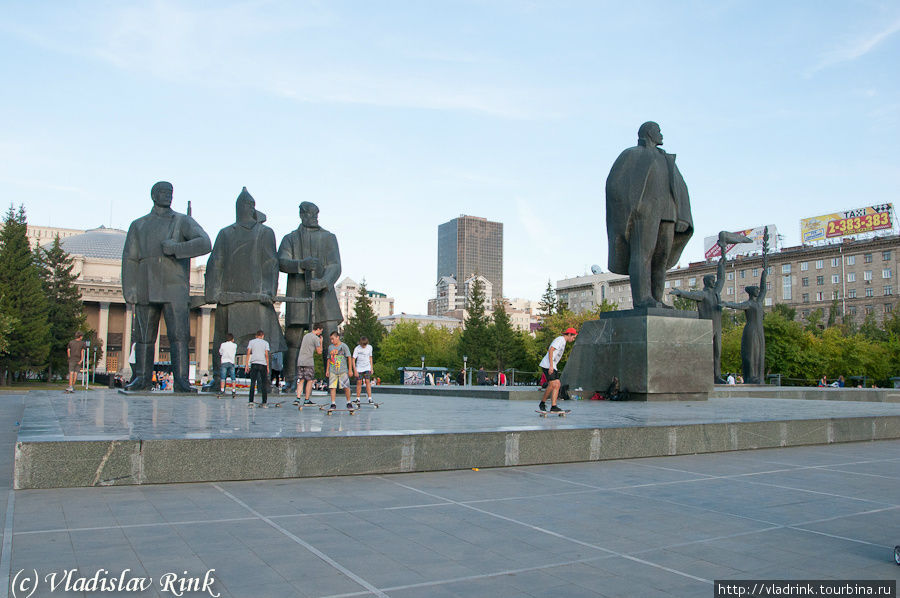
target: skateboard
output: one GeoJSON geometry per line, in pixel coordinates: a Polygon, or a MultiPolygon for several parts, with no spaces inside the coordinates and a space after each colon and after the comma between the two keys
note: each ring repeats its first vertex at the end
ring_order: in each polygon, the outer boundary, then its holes
{"type": "Polygon", "coordinates": [[[300,403],[298,406],[298,410],[301,411],[306,407],[311,407],[309,408],[315,407],[322,408],[322,405],[317,403],[306,404],[300,403]]]}
{"type": "Polygon", "coordinates": [[[356,408],[352,409],[332,409],[323,405],[324,406],[320,406],[320,410],[326,411],[326,414],[330,416],[331,415],[336,412],[346,412],[351,415],[355,415],[356,408]]]}
{"type": "Polygon", "coordinates": [[[546,417],[550,415],[555,415],[560,417],[564,417],[571,412],[570,408],[562,411],[555,412],[551,411],[545,411],[535,410],[541,417],[546,417]]]}
{"type": "Polygon", "coordinates": [[[363,403],[359,401],[354,400],[353,402],[357,405],[357,409],[359,409],[364,406],[371,406],[375,408],[379,408],[383,403],[374,402],[372,403],[363,403]]]}
{"type": "Polygon", "coordinates": [[[275,408],[279,408],[283,405],[280,402],[270,403],[263,404],[263,403],[248,402],[248,407],[252,409],[255,405],[258,408],[266,408],[271,407],[275,408]]]}

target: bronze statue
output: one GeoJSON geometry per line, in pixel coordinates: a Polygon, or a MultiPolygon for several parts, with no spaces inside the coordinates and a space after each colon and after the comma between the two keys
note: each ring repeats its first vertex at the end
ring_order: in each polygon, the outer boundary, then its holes
{"type": "Polygon", "coordinates": [[[214,377],[205,388],[219,390],[221,381],[219,347],[228,333],[233,333],[238,355],[246,353],[247,343],[255,337],[258,330],[262,330],[270,346],[270,352],[274,353],[286,350],[287,346],[273,305],[277,292],[279,269],[273,229],[263,224],[267,216],[255,209],[255,201],[245,186],[235,202],[236,222],[220,230],[207,263],[205,283],[206,302],[217,304],[212,352],[214,377]]]}
{"type": "Polygon", "coordinates": [[[177,213],[171,209],[173,190],[171,183],[162,181],[152,185],[151,194],[154,206],[149,214],[132,222],[127,233],[122,258],[122,285],[125,302],[134,305],[135,377],[126,390],[147,390],[151,388],[154,365],[154,347],[158,333],[160,316],[164,317],[169,341],[175,391],[180,392],[193,392],[188,379],[190,326],[189,321],[189,308],[190,259],[210,252],[210,239],[201,227],[188,215],[177,213]]]}
{"type": "Polygon", "coordinates": [[[609,249],[609,271],[629,275],[634,307],[669,307],[664,302],[665,272],[677,263],[685,246],[694,233],[687,187],[675,163],[675,155],[667,153],[658,147],[664,142],[658,123],[646,122],[638,129],[638,146],[624,150],[612,166],[606,184],[606,212],[609,249]]]}
{"type": "Polygon", "coordinates": [[[768,259],[768,227],[764,229],[763,246],[763,257],[762,272],[759,286],[750,286],[744,287],[749,299],[741,303],[723,302],[723,306],[744,311],[746,320],[742,335],[741,346],[742,370],[744,384],[765,384],[765,339],[763,322],[765,298],[767,289],[768,259]]]}
{"type": "Polygon", "coordinates": [[[673,289],[669,294],[683,297],[698,302],[698,314],[700,319],[706,319],[712,321],[713,331],[713,349],[714,383],[722,384],[726,382],[721,374],[722,303],[721,294],[726,278],[726,250],[729,244],[753,242],[750,238],[725,231],[720,231],[718,241],[721,252],[716,275],[709,274],[703,277],[704,288],[699,291],[687,291],[679,289],[673,289]]]}
{"type": "Polygon", "coordinates": [[[288,274],[286,297],[285,337],[288,345],[284,366],[284,376],[289,388],[296,386],[297,355],[304,330],[311,330],[314,323],[323,323],[323,336],[335,331],[343,318],[334,287],[341,273],[341,264],[338,244],[335,235],[321,228],[318,223],[319,209],[314,203],[304,202],[298,207],[302,225],[283,238],[278,251],[279,269],[288,274]],[[311,299],[308,303],[292,302],[291,299],[311,299]]]}

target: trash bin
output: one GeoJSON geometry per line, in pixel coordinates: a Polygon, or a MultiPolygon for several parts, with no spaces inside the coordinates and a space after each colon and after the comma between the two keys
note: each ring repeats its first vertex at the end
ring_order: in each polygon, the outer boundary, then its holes
{"type": "Polygon", "coordinates": [[[892,377],[890,379],[894,388],[900,388],[900,377],[892,377]]]}

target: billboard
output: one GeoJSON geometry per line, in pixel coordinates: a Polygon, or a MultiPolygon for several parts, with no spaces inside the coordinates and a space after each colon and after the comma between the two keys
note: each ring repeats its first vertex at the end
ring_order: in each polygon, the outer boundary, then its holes
{"type": "MultiPolygon", "coordinates": [[[[732,231],[736,234],[746,236],[752,239],[752,243],[730,244],[726,246],[726,257],[741,255],[747,255],[753,253],[761,253],[763,249],[763,237],[766,226],[760,226],[753,228],[744,230],[732,231]]],[[[720,257],[720,249],[717,244],[718,236],[704,237],[704,254],[706,260],[712,260],[720,257]]],[[[769,251],[773,249],[777,234],[776,226],[773,224],[768,225],[769,233],[769,251]]]]}
{"type": "Polygon", "coordinates": [[[882,230],[891,230],[893,226],[893,208],[891,203],[877,205],[804,219],[800,221],[801,239],[803,244],[882,230]]]}

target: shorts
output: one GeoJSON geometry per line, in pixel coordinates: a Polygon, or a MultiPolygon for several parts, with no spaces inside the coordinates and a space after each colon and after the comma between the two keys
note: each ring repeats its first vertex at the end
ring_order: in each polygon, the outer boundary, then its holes
{"type": "Polygon", "coordinates": [[[226,362],[220,365],[220,379],[225,380],[229,378],[229,377],[233,380],[235,380],[235,364],[226,362]]]}
{"type": "Polygon", "coordinates": [[[362,380],[367,380],[371,379],[371,376],[372,372],[370,371],[362,371],[364,372],[357,371],[357,379],[362,380]]]}
{"type": "Polygon", "coordinates": [[[350,387],[349,375],[347,373],[343,373],[339,374],[329,374],[329,389],[345,389],[350,387]]]}
{"type": "Polygon", "coordinates": [[[68,369],[69,373],[76,373],[81,371],[81,366],[80,362],[76,361],[69,361],[68,365],[68,369]]]}
{"type": "Polygon", "coordinates": [[[551,375],[548,368],[540,368],[544,374],[546,378],[547,382],[560,379],[560,371],[556,367],[551,375]]]}
{"type": "Polygon", "coordinates": [[[306,380],[304,381],[314,380],[315,378],[314,366],[297,366],[297,376],[299,380],[306,380]]]}

